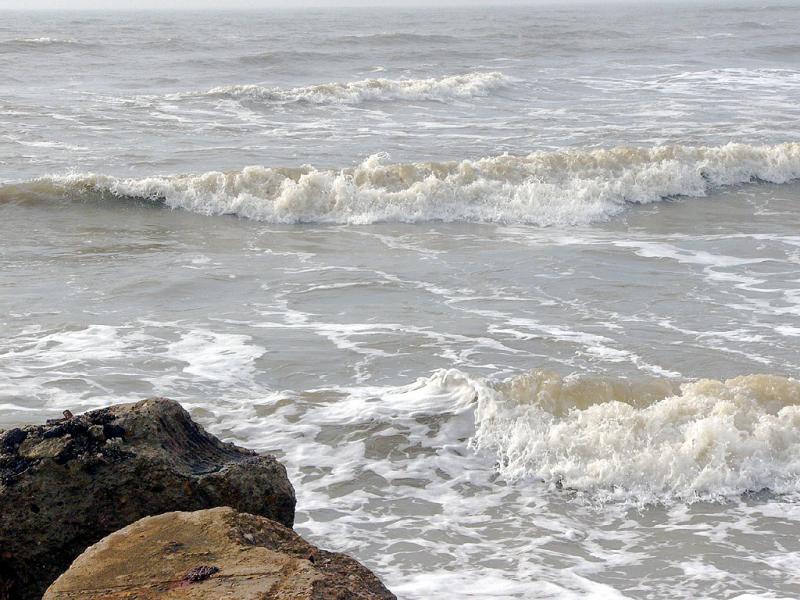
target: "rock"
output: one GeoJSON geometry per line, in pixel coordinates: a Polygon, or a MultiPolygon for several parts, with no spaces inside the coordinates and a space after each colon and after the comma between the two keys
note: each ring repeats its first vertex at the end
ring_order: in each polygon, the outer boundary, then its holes
{"type": "Polygon", "coordinates": [[[178,510],[197,510],[222,506],[269,517],[291,528],[294,518],[295,496],[283,466],[272,456],[258,456],[254,452],[223,443],[195,424],[177,402],[156,398],[133,404],[119,405],[64,419],[52,420],[43,426],[30,426],[0,433],[0,600],[38,599],[47,587],[86,548],[110,533],[147,516],[178,510]]]}
{"type": "Polygon", "coordinates": [[[192,569],[183,577],[183,581],[193,583],[206,580],[219,571],[219,568],[215,566],[200,566],[192,569]]]}
{"type": "Polygon", "coordinates": [[[321,550],[308,543],[292,530],[266,518],[238,512],[230,508],[216,508],[194,512],[176,512],[145,518],[107,537],[85,551],[45,593],[43,600],[169,600],[173,599],[192,600],[364,600],[395,599],[374,574],[355,560],[345,555],[321,550]]]}
{"type": "Polygon", "coordinates": [[[27,436],[27,433],[21,429],[15,428],[3,433],[0,436],[0,447],[4,450],[12,450],[21,444],[27,436]]]}

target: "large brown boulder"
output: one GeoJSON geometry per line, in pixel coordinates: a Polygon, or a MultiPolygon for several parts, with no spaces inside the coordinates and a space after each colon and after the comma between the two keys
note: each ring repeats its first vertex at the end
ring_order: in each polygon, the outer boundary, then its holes
{"type": "Polygon", "coordinates": [[[223,443],[203,430],[178,403],[160,397],[132,404],[117,405],[75,417],[68,413],[64,419],[0,433],[0,600],[39,599],[46,588],[83,550],[105,536],[146,516],[178,510],[194,510],[224,506],[268,517],[292,527],[296,496],[284,468],[275,458],[223,443]]]}
{"type": "Polygon", "coordinates": [[[107,537],[84,552],[46,592],[43,600],[224,600],[387,600],[395,598],[369,570],[348,556],[321,550],[305,541],[293,531],[271,520],[225,508],[217,508],[195,512],[176,512],[145,518],[107,537]]]}

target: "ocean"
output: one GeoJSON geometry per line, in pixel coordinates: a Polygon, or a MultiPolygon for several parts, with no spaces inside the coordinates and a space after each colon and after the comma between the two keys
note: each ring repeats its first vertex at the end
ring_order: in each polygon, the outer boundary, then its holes
{"type": "Polygon", "coordinates": [[[297,530],[315,544],[356,556],[403,599],[496,598],[609,599],[800,598],[800,310],[800,5],[753,3],[627,4],[448,8],[292,9],[252,12],[2,12],[0,39],[0,429],[156,395],[177,399],[214,435],[280,457],[298,492],[297,530]]]}

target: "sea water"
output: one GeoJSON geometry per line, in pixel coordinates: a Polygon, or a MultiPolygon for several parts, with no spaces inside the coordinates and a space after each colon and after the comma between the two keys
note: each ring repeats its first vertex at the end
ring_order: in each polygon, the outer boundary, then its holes
{"type": "Polygon", "coordinates": [[[280,456],[298,492],[297,530],[317,545],[351,554],[373,569],[400,598],[796,598],[800,592],[800,215],[800,12],[793,2],[426,9],[287,10],[253,13],[1,13],[0,51],[0,428],[155,395],[178,399],[207,429],[227,440],[280,456]]]}

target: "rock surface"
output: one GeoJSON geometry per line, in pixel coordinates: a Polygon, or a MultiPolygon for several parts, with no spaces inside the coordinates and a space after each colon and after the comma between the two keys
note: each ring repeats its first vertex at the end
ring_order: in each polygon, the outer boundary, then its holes
{"type": "Polygon", "coordinates": [[[118,405],[76,416],[66,413],[64,419],[49,421],[45,426],[32,426],[0,432],[0,600],[39,599],[46,588],[83,550],[105,536],[145,516],[180,510],[196,510],[229,505],[239,510],[272,518],[291,528],[294,521],[295,494],[284,468],[276,459],[223,443],[203,430],[177,402],[156,398],[132,404],[118,405]]]}
{"type": "Polygon", "coordinates": [[[293,531],[271,520],[238,512],[228,507],[192,512],[176,512],[145,518],[107,537],[84,552],[46,592],[43,600],[169,600],[174,599],[201,600],[374,600],[395,598],[368,569],[346,555],[321,550],[308,543],[293,531]]]}

